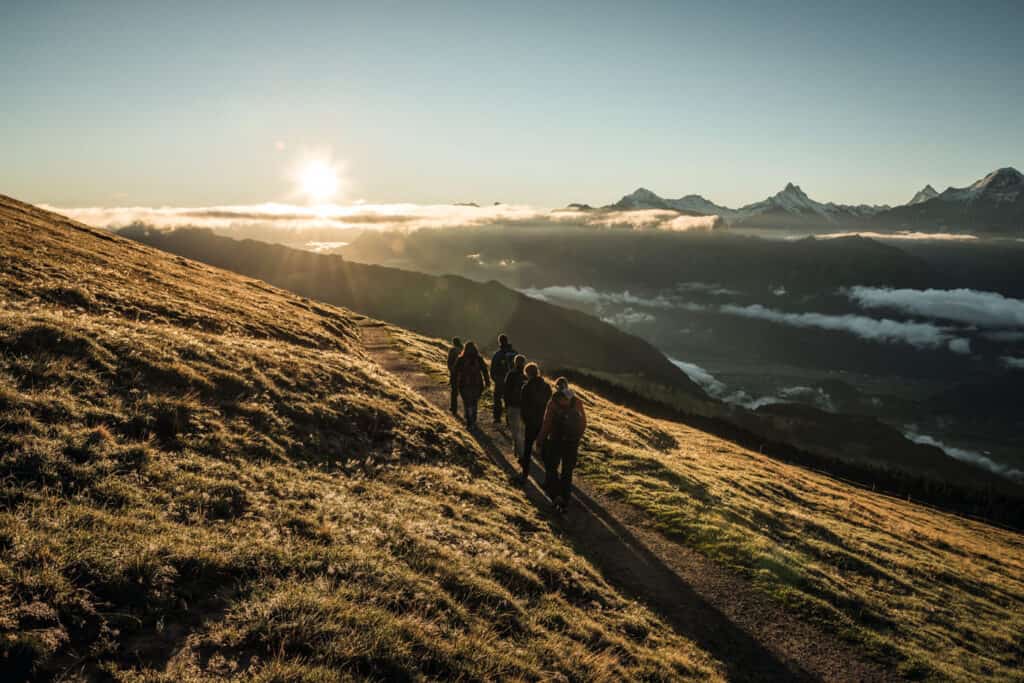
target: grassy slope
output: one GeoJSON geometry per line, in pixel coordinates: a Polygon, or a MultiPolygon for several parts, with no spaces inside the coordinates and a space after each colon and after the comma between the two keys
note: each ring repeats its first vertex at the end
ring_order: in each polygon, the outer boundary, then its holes
{"type": "MultiPolygon", "coordinates": [[[[898,664],[908,677],[938,680],[1021,680],[1024,667],[1024,536],[861,489],[770,458],[676,422],[653,419],[586,391],[590,429],[582,450],[579,466],[590,487],[644,511],[646,522],[673,540],[686,544],[750,577],[759,588],[883,658],[898,664]]],[[[421,363],[440,375],[443,343],[406,333],[405,342],[421,363]]]]}
{"type": "Polygon", "coordinates": [[[235,673],[267,680],[336,680],[341,677],[477,679],[498,677],[590,679],[716,677],[714,662],[647,611],[618,594],[556,535],[453,423],[364,358],[351,312],[298,298],[262,283],[173,257],[0,197],[0,600],[0,669],[12,675],[108,672],[124,679],[200,680],[235,673]]]}

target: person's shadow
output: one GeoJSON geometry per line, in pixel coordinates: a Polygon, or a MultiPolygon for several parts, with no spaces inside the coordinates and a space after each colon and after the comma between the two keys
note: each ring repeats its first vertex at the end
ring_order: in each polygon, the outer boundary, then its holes
{"type": "MultiPolygon", "coordinates": [[[[525,488],[526,497],[544,514],[553,530],[568,539],[576,550],[601,570],[606,580],[630,597],[639,601],[674,627],[679,634],[691,640],[722,663],[730,680],[743,681],[811,681],[819,679],[795,663],[781,660],[699,595],[684,581],[598,503],[576,486],[568,514],[557,514],[550,500],[536,483],[543,480],[544,472],[534,459],[531,463],[531,477],[525,488]]],[[[507,474],[512,481],[518,482],[519,472],[485,431],[478,427],[470,433],[492,461],[507,474]]]]}

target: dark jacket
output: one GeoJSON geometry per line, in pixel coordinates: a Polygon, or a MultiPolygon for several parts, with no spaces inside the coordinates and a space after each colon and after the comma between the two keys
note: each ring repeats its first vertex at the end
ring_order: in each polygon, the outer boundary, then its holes
{"type": "Polygon", "coordinates": [[[525,424],[539,429],[543,420],[545,410],[552,392],[550,385],[541,377],[534,377],[527,380],[522,389],[520,405],[523,419],[525,424]]]}
{"type": "Polygon", "coordinates": [[[508,407],[519,407],[521,403],[521,392],[527,378],[523,371],[514,368],[507,373],[504,381],[504,389],[503,396],[508,407]]]}
{"type": "Polygon", "coordinates": [[[462,351],[463,347],[459,346],[453,346],[448,349],[447,360],[447,365],[449,373],[450,384],[455,385],[455,365],[458,358],[462,351]]]}
{"type": "Polygon", "coordinates": [[[483,392],[484,388],[488,383],[487,362],[478,354],[468,356],[463,352],[454,363],[454,382],[464,397],[478,398],[483,392]]]}
{"type": "Polygon", "coordinates": [[[492,357],[491,366],[491,377],[496,384],[504,382],[505,376],[508,371],[513,368],[516,352],[512,346],[509,344],[499,348],[492,357]]]}

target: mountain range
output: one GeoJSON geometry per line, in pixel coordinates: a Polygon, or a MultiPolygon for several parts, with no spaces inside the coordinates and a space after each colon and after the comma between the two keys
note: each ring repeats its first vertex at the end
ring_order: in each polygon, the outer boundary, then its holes
{"type": "Polygon", "coordinates": [[[789,183],[779,192],[763,200],[737,208],[725,207],[696,194],[689,194],[676,199],[664,198],[645,188],[640,188],[603,209],[620,211],[650,209],[673,210],[686,215],[719,215],[728,225],[774,228],[826,228],[847,227],[933,231],[944,230],[985,233],[1019,233],[1024,231],[1024,176],[1014,168],[1006,167],[993,171],[965,188],[950,187],[939,194],[929,183],[906,204],[894,207],[887,205],[850,205],[820,202],[811,198],[797,185],[789,183]]]}

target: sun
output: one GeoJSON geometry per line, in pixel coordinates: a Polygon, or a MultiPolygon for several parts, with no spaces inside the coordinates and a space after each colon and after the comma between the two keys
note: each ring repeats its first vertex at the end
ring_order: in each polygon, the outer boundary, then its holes
{"type": "Polygon", "coordinates": [[[299,170],[297,179],[300,192],[314,202],[321,203],[328,201],[338,193],[340,182],[338,172],[334,166],[322,160],[313,160],[304,164],[299,170]]]}

